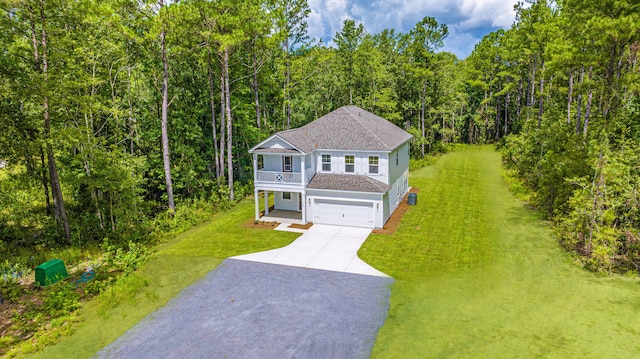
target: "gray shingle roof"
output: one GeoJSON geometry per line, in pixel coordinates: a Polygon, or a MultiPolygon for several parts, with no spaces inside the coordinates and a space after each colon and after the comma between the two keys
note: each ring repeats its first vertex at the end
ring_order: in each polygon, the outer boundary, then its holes
{"type": "Polygon", "coordinates": [[[389,185],[366,176],[358,175],[334,174],[317,173],[312,179],[307,186],[307,188],[312,189],[338,190],[343,191],[371,192],[374,193],[386,193],[391,187],[389,185]]]}
{"type": "Polygon", "coordinates": [[[280,137],[307,153],[317,149],[353,150],[392,151],[412,137],[410,134],[388,121],[372,113],[355,106],[344,106],[300,128],[279,132],[280,137]]]}

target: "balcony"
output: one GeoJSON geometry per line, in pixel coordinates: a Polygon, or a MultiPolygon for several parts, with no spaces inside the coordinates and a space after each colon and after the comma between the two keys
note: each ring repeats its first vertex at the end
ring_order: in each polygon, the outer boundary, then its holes
{"type": "Polygon", "coordinates": [[[267,171],[257,171],[257,181],[259,182],[277,184],[283,184],[302,185],[302,174],[300,173],[289,172],[267,171]]]}

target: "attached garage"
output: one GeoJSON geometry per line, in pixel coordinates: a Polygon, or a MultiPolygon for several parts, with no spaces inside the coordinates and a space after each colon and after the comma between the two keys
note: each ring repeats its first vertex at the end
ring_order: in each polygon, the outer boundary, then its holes
{"type": "Polygon", "coordinates": [[[316,199],[314,211],[314,223],[325,224],[338,224],[348,226],[374,228],[374,217],[373,202],[367,202],[345,201],[322,199],[316,199]]]}
{"type": "Polygon", "coordinates": [[[384,200],[390,186],[384,183],[368,177],[359,175],[332,174],[316,173],[307,187],[305,204],[306,208],[306,220],[312,223],[371,228],[380,228],[385,224],[384,211],[384,200]]]}

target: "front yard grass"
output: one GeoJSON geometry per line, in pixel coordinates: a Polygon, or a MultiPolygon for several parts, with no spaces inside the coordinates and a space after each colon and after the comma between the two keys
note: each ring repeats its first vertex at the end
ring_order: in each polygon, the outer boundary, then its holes
{"type": "Polygon", "coordinates": [[[253,218],[253,199],[245,199],[230,210],[215,215],[211,221],[190,229],[159,248],[151,261],[134,273],[132,278],[117,284],[113,290],[103,294],[82,308],[79,313],[82,322],[78,325],[73,334],[62,339],[56,344],[32,355],[35,358],[88,358],[113,341],[146,316],[164,305],[186,287],[201,279],[227,257],[277,248],[290,244],[300,234],[244,227],[243,224],[253,218]]]}
{"type": "Polygon", "coordinates": [[[435,165],[412,172],[410,185],[420,188],[417,206],[409,209],[394,235],[371,235],[358,253],[363,260],[397,279],[392,288],[391,304],[387,321],[381,329],[372,353],[373,358],[633,358],[640,354],[640,282],[637,277],[602,277],[584,270],[572,263],[571,257],[560,248],[553,237],[548,225],[509,193],[500,175],[500,157],[491,147],[464,147],[442,157],[435,165]]]}

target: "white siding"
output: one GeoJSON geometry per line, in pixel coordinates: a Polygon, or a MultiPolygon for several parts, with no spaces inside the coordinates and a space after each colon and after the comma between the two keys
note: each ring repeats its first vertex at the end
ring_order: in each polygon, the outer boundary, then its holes
{"type": "Polygon", "coordinates": [[[292,155],[293,163],[293,172],[297,173],[301,173],[302,172],[301,163],[301,157],[303,156],[297,155],[299,156],[294,155],[293,157],[292,155]]]}
{"type": "Polygon", "coordinates": [[[383,220],[382,218],[383,223],[386,223],[390,217],[393,212],[390,208],[389,201],[389,193],[387,193],[384,195],[383,202],[383,220]]]}
{"type": "Polygon", "coordinates": [[[268,141],[261,145],[260,147],[264,148],[283,149],[294,149],[294,147],[289,144],[281,139],[277,137],[273,137],[268,141]]]}
{"type": "Polygon", "coordinates": [[[366,164],[366,175],[371,178],[375,179],[384,183],[389,184],[389,180],[388,159],[389,157],[387,153],[368,153],[365,158],[366,164]],[[379,165],[378,174],[368,174],[368,155],[376,156],[376,154],[379,158],[379,165]]]}
{"type": "Polygon", "coordinates": [[[291,192],[291,199],[287,200],[283,199],[283,192],[276,192],[274,198],[275,198],[274,203],[274,209],[279,210],[298,211],[299,207],[299,199],[300,193],[295,192],[291,192]]]}
{"type": "Polygon", "coordinates": [[[310,154],[305,157],[305,167],[306,181],[305,185],[308,184],[315,174],[316,172],[316,158],[315,154],[310,154]]]}
{"type": "Polygon", "coordinates": [[[401,178],[409,166],[409,142],[405,142],[404,144],[399,147],[394,151],[390,153],[388,163],[389,167],[389,175],[390,175],[388,184],[392,184],[400,178],[401,178]],[[396,165],[396,152],[398,155],[398,165],[396,165]]]}
{"type": "Polygon", "coordinates": [[[282,159],[281,155],[265,155],[267,154],[263,155],[262,154],[263,158],[264,168],[261,170],[268,171],[281,171],[282,169],[282,159]]]}
{"type": "MultiPolygon", "coordinates": [[[[282,154],[259,154],[256,156],[263,156],[264,167],[261,171],[272,171],[279,172],[283,171],[283,157],[290,155],[282,154]]],[[[301,172],[301,155],[291,155],[293,163],[293,172],[297,173],[301,172]]]]}
{"type": "Polygon", "coordinates": [[[317,173],[322,173],[322,155],[328,154],[331,155],[331,172],[327,173],[340,174],[346,174],[365,175],[371,178],[375,179],[384,183],[389,184],[388,159],[388,154],[385,152],[379,152],[373,151],[369,152],[339,151],[316,151],[314,156],[315,164],[315,169],[317,173]],[[379,165],[378,174],[369,174],[369,156],[378,156],[379,160],[379,165]],[[355,171],[354,173],[345,173],[345,156],[352,155],[355,157],[354,167],[355,171]]]}
{"type": "MultiPolygon", "coordinates": [[[[302,168],[302,155],[292,154],[294,174],[304,172],[307,183],[312,179],[315,173],[322,173],[322,154],[331,154],[331,173],[338,174],[345,174],[345,155],[354,155],[354,175],[364,175],[390,185],[391,189],[386,194],[306,189],[305,211],[307,220],[313,222],[315,217],[316,202],[334,205],[334,209],[347,210],[344,214],[348,215],[352,211],[364,211],[364,207],[368,208],[372,213],[373,228],[380,228],[385,224],[408,190],[409,143],[407,142],[392,152],[362,151],[330,151],[316,150],[304,157],[305,168],[302,168]],[[369,174],[369,156],[379,156],[378,174],[369,174]],[[396,152],[398,156],[398,163],[396,166],[396,152]]],[[[275,209],[299,211],[299,192],[291,192],[291,200],[283,200],[281,191],[304,191],[302,184],[295,186],[288,184],[256,183],[256,189],[263,190],[277,191],[275,201],[275,209]]],[[[264,171],[282,172],[282,157],[289,154],[262,154],[264,161],[264,171]]],[[[287,143],[277,138],[273,138],[262,146],[272,148],[292,148],[287,143]]],[[[336,224],[349,225],[340,220],[342,212],[340,218],[336,217],[336,224]]],[[[359,221],[363,218],[352,212],[355,217],[354,221],[359,221]]]]}

